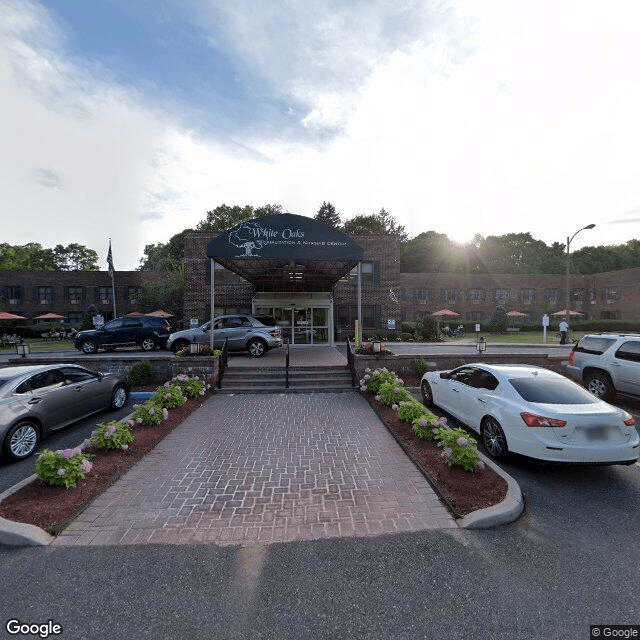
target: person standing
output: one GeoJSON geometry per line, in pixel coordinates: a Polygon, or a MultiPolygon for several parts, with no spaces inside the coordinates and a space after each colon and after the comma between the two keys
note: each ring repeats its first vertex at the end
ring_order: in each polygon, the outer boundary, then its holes
{"type": "Polygon", "coordinates": [[[559,325],[560,337],[560,344],[567,344],[568,340],[568,336],[569,326],[566,318],[563,318],[559,325]]]}

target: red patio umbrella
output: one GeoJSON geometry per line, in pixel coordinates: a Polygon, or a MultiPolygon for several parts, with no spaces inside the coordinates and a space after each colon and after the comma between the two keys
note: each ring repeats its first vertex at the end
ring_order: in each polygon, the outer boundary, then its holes
{"type": "Polygon", "coordinates": [[[173,314],[170,313],[160,309],[146,314],[145,315],[149,316],[153,316],[166,318],[173,317],[173,314]]]}
{"type": "Polygon", "coordinates": [[[525,313],[521,312],[514,310],[513,310],[506,313],[507,317],[525,317],[528,315],[525,313]]]}
{"type": "Polygon", "coordinates": [[[66,317],[55,313],[47,313],[42,315],[41,315],[34,318],[34,319],[39,320],[62,320],[66,317]]]}
{"type": "Polygon", "coordinates": [[[443,309],[430,314],[433,316],[441,318],[444,317],[458,317],[460,314],[454,311],[447,309],[443,309]]]}
{"type": "MultiPolygon", "coordinates": [[[[567,311],[563,309],[563,310],[558,311],[551,314],[551,315],[558,316],[567,316],[567,311]]],[[[571,316],[580,316],[585,315],[581,312],[579,312],[572,310],[571,309],[568,313],[571,316]]]]}
{"type": "Polygon", "coordinates": [[[24,320],[28,319],[26,317],[15,314],[9,313],[11,312],[0,311],[0,320],[24,320]]]}

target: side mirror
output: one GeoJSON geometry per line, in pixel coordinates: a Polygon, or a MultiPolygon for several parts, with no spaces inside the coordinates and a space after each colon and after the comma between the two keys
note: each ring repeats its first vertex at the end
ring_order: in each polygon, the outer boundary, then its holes
{"type": "Polygon", "coordinates": [[[450,378],[450,374],[447,372],[444,372],[440,373],[440,378],[443,379],[448,379],[450,378]]]}

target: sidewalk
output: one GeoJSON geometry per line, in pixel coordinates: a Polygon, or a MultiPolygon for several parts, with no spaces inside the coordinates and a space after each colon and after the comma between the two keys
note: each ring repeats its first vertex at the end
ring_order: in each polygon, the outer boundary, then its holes
{"type": "Polygon", "coordinates": [[[212,396],[168,436],[155,449],[96,500],[53,541],[52,545],[121,545],[155,543],[187,544],[212,542],[223,545],[241,545],[337,537],[373,536],[385,533],[458,528],[453,518],[365,401],[357,394],[270,395],[212,396]]]}

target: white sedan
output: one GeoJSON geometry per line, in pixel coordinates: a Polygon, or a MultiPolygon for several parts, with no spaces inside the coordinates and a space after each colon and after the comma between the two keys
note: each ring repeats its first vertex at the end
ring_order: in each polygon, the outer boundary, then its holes
{"type": "Polygon", "coordinates": [[[632,415],[597,398],[583,388],[558,373],[538,367],[523,365],[472,364],[461,366],[450,371],[435,371],[424,374],[421,381],[421,391],[424,404],[438,406],[478,433],[489,454],[496,459],[504,458],[510,452],[547,461],[616,464],[633,464],[639,457],[639,438],[632,415]]]}

